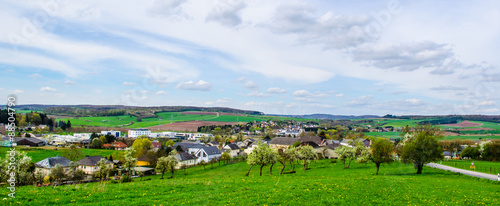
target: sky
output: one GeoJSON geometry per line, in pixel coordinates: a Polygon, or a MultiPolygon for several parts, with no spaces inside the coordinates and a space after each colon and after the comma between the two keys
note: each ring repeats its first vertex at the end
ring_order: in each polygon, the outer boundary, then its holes
{"type": "Polygon", "coordinates": [[[152,0],[134,1],[112,0],[103,1],[95,0],[82,1],[52,0],[47,1],[1,0],[0,27],[0,97],[17,96],[17,104],[50,104],[67,105],[86,104],[103,105],[228,107],[283,115],[320,113],[342,115],[437,115],[460,114],[499,114],[500,92],[500,20],[500,1],[433,1],[395,0],[377,1],[277,0],[273,1],[255,0],[242,1],[236,0],[152,0]]]}

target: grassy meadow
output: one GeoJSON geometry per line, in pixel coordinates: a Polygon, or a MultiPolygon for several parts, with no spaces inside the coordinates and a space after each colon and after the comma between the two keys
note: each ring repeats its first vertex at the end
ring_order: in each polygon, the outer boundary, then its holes
{"type": "MultiPolygon", "coordinates": [[[[364,165],[353,163],[350,169],[342,169],[342,163],[333,163],[329,160],[322,160],[311,164],[311,169],[304,172],[299,165],[296,173],[278,175],[281,168],[279,164],[275,165],[272,177],[269,173],[269,167],[264,167],[263,176],[259,176],[259,167],[254,167],[248,177],[244,176],[249,167],[245,162],[235,163],[221,166],[215,165],[214,169],[199,167],[188,168],[186,176],[182,171],[177,171],[173,179],[159,179],[160,175],[144,177],[142,182],[137,177],[132,183],[97,183],[51,187],[41,187],[25,186],[17,189],[16,199],[3,200],[2,205],[66,205],[70,204],[85,205],[376,205],[441,205],[474,204],[496,205],[500,204],[499,194],[500,188],[497,182],[468,177],[426,167],[421,175],[416,175],[413,168],[400,163],[395,163],[381,167],[379,175],[374,175],[375,169],[373,164],[364,165]]],[[[3,187],[0,191],[0,196],[7,196],[7,190],[3,187]]],[[[166,178],[171,175],[165,174],[166,178]]]]}
{"type": "Polygon", "coordinates": [[[462,169],[486,173],[493,174],[497,175],[500,171],[500,162],[483,161],[477,160],[451,160],[447,161],[441,161],[441,164],[445,165],[462,169]],[[470,167],[472,162],[474,163],[475,169],[471,169],[470,167]]]}

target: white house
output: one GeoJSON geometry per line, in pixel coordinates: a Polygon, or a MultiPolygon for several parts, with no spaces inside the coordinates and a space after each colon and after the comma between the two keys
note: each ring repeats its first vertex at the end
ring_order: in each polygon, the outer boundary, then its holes
{"type": "Polygon", "coordinates": [[[241,151],[240,147],[239,147],[235,144],[229,144],[223,147],[223,151],[229,153],[232,158],[237,157],[238,157],[241,151]]]}
{"type": "Polygon", "coordinates": [[[197,157],[197,163],[201,162],[203,159],[205,162],[209,162],[212,159],[216,158],[220,158],[222,154],[221,153],[219,149],[215,146],[210,146],[210,147],[190,148],[188,150],[189,153],[197,157]]]}
{"type": "Polygon", "coordinates": [[[187,139],[188,140],[195,141],[200,140],[204,137],[213,137],[213,135],[212,134],[198,133],[193,133],[189,135],[187,139]]]}
{"type": "Polygon", "coordinates": [[[104,135],[112,135],[118,138],[121,137],[121,133],[120,131],[116,131],[110,130],[112,131],[101,131],[101,134],[104,135]]]}
{"type": "Polygon", "coordinates": [[[101,159],[105,159],[106,163],[106,165],[110,168],[112,168],[114,163],[105,158],[101,156],[87,156],[87,157],[83,159],[78,161],[79,167],[81,169],[88,175],[92,175],[99,170],[99,166],[98,163],[101,159]]]}
{"type": "Polygon", "coordinates": [[[131,138],[136,138],[140,136],[145,135],[149,137],[151,136],[151,131],[147,129],[133,129],[128,131],[128,137],[131,138]]]}
{"type": "Polygon", "coordinates": [[[185,152],[179,152],[179,154],[175,155],[175,156],[179,162],[178,163],[175,167],[175,169],[179,169],[184,165],[188,166],[192,166],[196,165],[197,161],[197,157],[189,153],[185,152]]]}

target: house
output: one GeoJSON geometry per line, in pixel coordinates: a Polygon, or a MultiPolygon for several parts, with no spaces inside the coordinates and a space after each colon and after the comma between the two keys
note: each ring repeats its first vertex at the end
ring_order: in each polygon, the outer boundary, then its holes
{"type": "Polygon", "coordinates": [[[64,168],[64,172],[67,173],[69,173],[71,160],[68,159],[64,157],[57,156],[55,157],[50,157],[35,163],[36,168],[35,172],[40,172],[44,174],[44,176],[46,176],[50,174],[50,170],[58,164],[62,166],[64,168]]]}
{"type": "Polygon", "coordinates": [[[300,139],[300,140],[303,145],[307,144],[313,146],[313,147],[317,146],[321,146],[323,143],[324,142],[322,138],[318,136],[305,136],[301,138],[300,139]]]}
{"type": "Polygon", "coordinates": [[[160,149],[162,145],[160,142],[151,142],[152,144],[152,149],[160,149]]]}
{"type": "Polygon", "coordinates": [[[216,158],[220,158],[222,154],[221,153],[219,149],[215,146],[205,147],[206,146],[198,148],[193,147],[188,149],[188,152],[193,155],[197,157],[197,163],[201,162],[203,160],[206,162],[208,162],[213,159],[216,158]]]}
{"type": "Polygon", "coordinates": [[[343,139],[340,143],[341,145],[351,147],[355,146],[354,143],[354,141],[361,141],[364,145],[365,147],[369,147],[371,145],[371,141],[363,138],[359,138],[357,139],[343,139]]]}
{"type": "Polygon", "coordinates": [[[147,129],[132,129],[134,130],[129,130],[128,133],[128,137],[131,138],[137,138],[137,137],[145,135],[146,136],[150,137],[151,135],[151,131],[147,129]]]}
{"type": "Polygon", "coordinates": [[[125,150],[128,146],[124,143],[119,141],[115,141],[117,142],[112,143],[112,147],[116,150],[125,150]]]}
{"type": "MultiPolygon", "coordinates": [[[[176,143],[172,146],[170,147],[173,149],[177,149],[179,146],[182,150],[183,151],[188,151],[190,147],[191,148],[199,148],[204,147],[204,145],[195,143],[177,142],[179,143],[176,143]]],[[[180,152],[182,151],[177,151],[180,152]]]]}
{"type": "Polygon", "coordinates": [[[15,141],[18,146],[28,146],[32,147],[43,146],[45,145],[45,142],[39,139],[35,138],[16,138],[16,141],[15,141]]]}
{"type": "Polygon", "coordinates": [[[241,151],[240,147],[237,145],[232,143],[230,144],[229,144],[223,147],[223,151],[229,153],[232,158],[237,157],[238,157],[241,151]]]}
{"type": "Polygon", "coordinates": [[[143,156],[138,158],[136,164],[136,166],[140,166],[138,167],[144,166],[148,166],[150,165],[149,158],[145,155],[143,156]]]}
{"type": "Polygon", "coordinates": [[[326,159],[335,159],[339,157],[337,153],[334,152],[335,149],[340,146],[340,143],[336,143],[338,144],[330,144],[322,146],[316,147],[314,148],[316,152],[316,153],[320,154],[326,159]]]}
{"type": "Polygon", "coordinates": [[[175,156],[179,162],[175,167],[175,169],[179,169],[183,166],[181,165],[192,166],[196,165],[197,161],[198,158],[195,156],[189,153],[185,152],[180,152],[176,155],[175,156]]]}
{"type": "Polygon", "coordinates": [[[98,163],[101,159],[105,159],[106,163],[106,165],[110,168],[112,168],[114,163],[105,158],[101,156],[87,156],[83,159],[78,161],[79,167],[81,169],[88,175],[92,175],[99,170],[99,166],[98,163]]]}
{"type": "Polygon", "coordinates": [[[116,137],[117,138],[121,137],[121,131],[116,131],[110,130],[112,131],[101,131],[101,134],[104,135],[111,135],[116,137]]]}
{"type": "Polygon", "coordinates": [[[300,139],[296,138],[280,137],[275,137],[277,138],[273,138],[269,143],[270,147],[278,150],[283,149],[287,149],[292,146],[295,142],[300,142],[300,139]]]}

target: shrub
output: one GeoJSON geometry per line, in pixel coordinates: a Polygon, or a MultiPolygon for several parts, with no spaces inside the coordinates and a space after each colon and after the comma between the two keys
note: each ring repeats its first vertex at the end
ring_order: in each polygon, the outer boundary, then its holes
{"type": "Polygon", "coordinates": [[[132,178],[128,175],[124,175],[126,176],[123,176],[122,181],[122,183],[128,182],[132,182],[132,178]]]}

